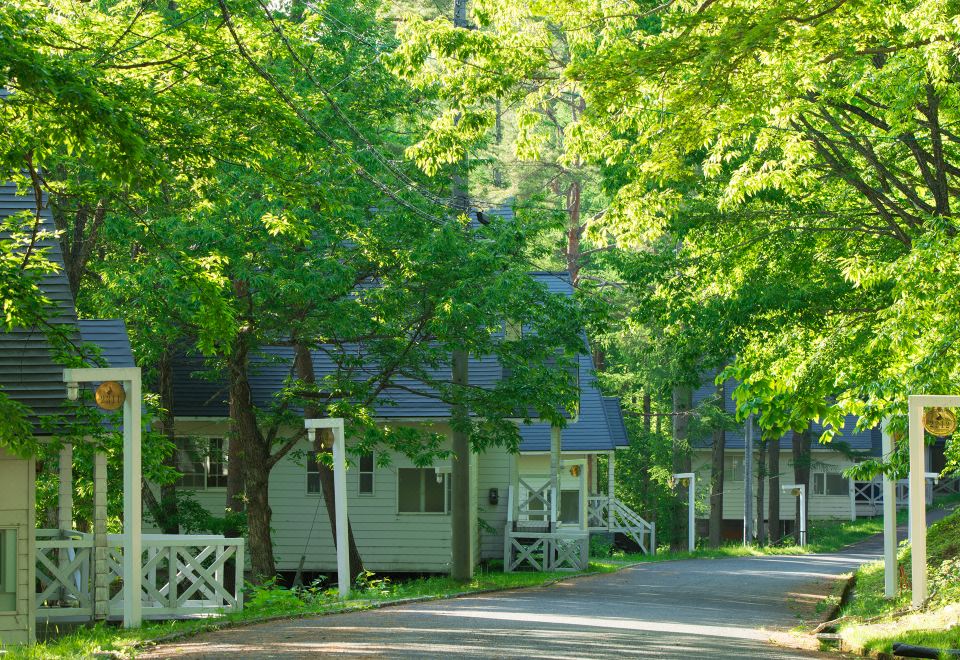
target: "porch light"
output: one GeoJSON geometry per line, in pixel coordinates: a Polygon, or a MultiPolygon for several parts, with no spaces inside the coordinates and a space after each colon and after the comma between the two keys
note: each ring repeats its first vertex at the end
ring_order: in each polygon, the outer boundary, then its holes
{"type": "Polygon", "coordinates": [[[571,476],[575,477],[579,477],[581,469],[579,465],[574,465],[570,468],[569,472],[571,476]]]}
{"type": "Polygon", "coordinates": [[[781,490],[789,493],[793,496],[799,498],[800,510],[800,546],[803,547],[807,545],[806,510],[806,499],[805,495],[806,487],[804,484],[781,484],[781,490]]]}
{"type": "Polygon", "coordinates": [[[443,483],[444,476],[448,475],[452,475],[452,465],[441,465],[434,467],[436,481],[439,485],[443,483]]]}
{"type": "Polygon", "coordinates": [[[76,401],[79,396],[79,382],[67,382],[66,386],[67,398],[72,401],[76,401]]]}

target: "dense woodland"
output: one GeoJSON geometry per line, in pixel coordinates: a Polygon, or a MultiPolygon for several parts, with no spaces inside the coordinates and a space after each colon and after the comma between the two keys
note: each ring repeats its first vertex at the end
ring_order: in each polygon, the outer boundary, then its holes
{"type": "MultiPolygon", "coordinates": [[[[799,442],[828,442],[844,414],[856,414],[868,428],[887,416],[904,429],[907,394],[954,392],[960,387],[960,240],[955,216],[960,196],[958,3],[929,0],[694,1],[473,0],[453,6],[442,0],[137,0],[11,0],[0,10],[0,161],[4,178],[51,208],[80,316],[124,319],[147,382],[154,419],[145,456],[149,478],[164,485],[159,498],[145,490],[148,512],[160,525],[248,534],[255,573],[274,574],[266,496],[271,469],[297,442],[278,429],[299,424],[292,407],[352,420],[358,451],[385,446],[429,462],[439,451],[438,437],[373,425],[370,406],[398,375],[420,379],[474,418],[457,418],[475,450],[518,444],[514,411],[524,409],[560,423],[576,392],[558,363],[575,358],[585,326],[604,389],[623,398],[633,442],[619,464],[621,496],[677,540],[683,537],[669,474],[689,464],[691,437],[715,436],[754,413],[768,442],[792,432],[799,442]],[[170,362],[177,354],[202,355],[208,371],[228,381],[233,428],[226,518],[206,518],[174,486],[170,362]],[[249,391],[249,361],[272,344],[295,347],[298,372],[269,411],[254,408],[249,391]],[[430,376],[456,351],[499,355],[511,374],[492,393],[430,376]],[[363,343],[377,375],[358,380],[355,361],[342,360],[335,375],[316,380],[310,349],[363,343]],[[693,410],[691,392],[717,373],[738,379],[736,419],[709,403],[693,410]],[[537,269],[567,270],[578,291],[573,301],[552,298],[526,274],[537,269]],[[536,329],[514,343],[495,338],[504,318],[536,329]],[[483,212],[503,205],[514,208],[514,220],[483,212]],[[810,437],[815,419],[829,428],[823,437],[810,437]],[[482,222],[470,225],[468,210],[481,210],[482,222]]],[[[0,290],[4,327],[39,326],[56,337],[37,282],[53,267],[38,242],[36,213],[6,219],[0,248],[0,290]]],[[[0,392],[0,443],[43,456],[53,448],[31,447],[27,411],[0,392]]],[[[77,348],[61,335],[64,363],[77,360],[77,348]]],[[[40,485],[40,508],[56,494],[50,479],[40,485]]],[[[861,469],[902,471],[902,459],[861,469]]],[[[959,455],[948,441],[951,470],[959,455]]]]}

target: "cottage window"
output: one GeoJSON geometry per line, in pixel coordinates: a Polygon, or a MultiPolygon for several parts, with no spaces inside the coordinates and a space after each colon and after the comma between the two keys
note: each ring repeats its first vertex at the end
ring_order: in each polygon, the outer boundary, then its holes
{"type": "Polygon", "coordinates": [[[745,469],[743,457],[734,457],[726,457],[724,461],[724,480],[732,482],[744,480],[745,469]]]}
{"type": "Polygon", "coordinates": [[[450,481],[445,473],[438,474],[433,468],[399,468],[397,472],[398,476],[398,513],[446,513],[450,510],[448,504],[450,481]]]}
{"type": "Polygon", "coordinates": [[[813,482],[813,495],[839,496],[845,496],[849,495],[849,482],[848,478],[842,475],[838,468],[833,468],[829,467],[822,471],[814,472],[812,476],[813,482]]]}
{"type": "Polygon", "coordinates": [[[307,480],[306,485],[306,490],[308,494],[322,494],[320,475],[320,452],[314,451],[307,452],[306,471],[307,480]]]}
{"type": "Polygon", "coordinates": [[[16,611],[16,586],[17,554],[16,529],[0,529],[0,611],[16,611]]]}
{"type": "Polygon", "coordinates": [[[372,452],[361,455],[358,462],[359,481],[358,490],[359,494],[364,495],[372,495],[374,492],[374,478],[375,464],[374,455],[372,452]]]}
{"type": "Polygon", "coordinates": [[[226,441],[222,438],[216,438],[181,437],[175,439],[177,464],[177,469],[181,474],[178,485],[189,488],[201,489],[223,488],[227,487],[228,469],[226,455],[226,441]]]}

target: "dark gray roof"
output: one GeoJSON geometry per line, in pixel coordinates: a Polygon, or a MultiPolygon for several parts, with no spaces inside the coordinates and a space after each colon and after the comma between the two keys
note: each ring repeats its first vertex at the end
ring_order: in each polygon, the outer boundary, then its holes
{"type": "MultiPolygon", "coordinates": [[[[879,428],[863,431],[854,431],[858,419],[854,415],[848,415],[841,433],[836,435],[833,442],[846,444],[851,450],[858,452],[869,452],[873,455],[880,455],[880,437],[879,428]]],[[[704,384],[694,391],[693,402],[695,407],[716,399],[716,389],[712,375],[704,378],[704,384]]],[[[744,435],[745,425],[740,423],[734,428],[726,432],[726,449],[741,449],[745,447],[744,435]]],[[[739,382],[734,379],[728,379],[725,384],[725,393],[724,410],[733,416],[736,410],[732,395],[739,382]]],[[[815,446],[824,429],[823,425],[815,422],[812,426],[812,440],[815,446]]],[[[709,436],[704,438],[693,439],[694,447],[711,447],[713,438],[709,436]]],[[[792,433],[788,433],[780,439],[781,450],[792,449],[792,433]]],[[[755,431],[754,437],[759,439],[759,431],[755,431]]]]}
{"type": "Polygon", "coordinates": [[[603,403],[612,439],[615,447],[624,447],[629,446],[629,440],[620,403],[620,399],[616,397],[603,397],[603,403]]]}
{"type": "MultiPolygon", "coordinates": [[[[40,327],[14,329],[8,333],[0,333],[0,388],[13,399],[27,406],[33,411],[35,428],[39,431],[39,418],[60,414],[67,393],[63,379],[63,366],[54,361],[50,340],[40,327]]],[[[122,367],[135,366],[125,326],[122,320],[77,320],[71,292],[64,270],[64,262],[59,241],[52,236],[55,226],[49,209],[45,207],[39,210],[40,228],[47,235],[37,245],[46,249],[46,258],[59,267],[58,272],[46,275],[40,282],[41,290],[54,307],[47,321],[66,330],[70,341],[80,350],[81,343],[91,343],[100,347],[103,366],[122,367]]],[[[18,195],[14,183],[0,185],[0,219],[22,212],[38,213],[34,197],[18,195]]],[[[0,239],[8,238],[0,234],[0,239]]]]}
{"type": "Polygon", "coordinates": [[[100,348],[100,357],[106,362],[102,366],[117,368],[134,367],[135,363],[124,321],[120,319],[82,319],[77,322],[82,342],[94,344],[100,348]]]}
{"type": "MultiPolygon", "coordinates": [[[[561,433],[561,449],[566,452],[581,452],[610,451],[616,447],[601,393],[597,388],[591,358],[587,355],[581,355],[579,359],[580,375],[580,408],[577,420],[563,429],[561,433]]],[[[520,425],[522,452],[541,452],[550,450],[550,425],[543,423],[520,425]]]]}
{"type": "MultiPolygon", "coordinates": [[[[174,412],[176,416],[225,417],[229,414],[227,385],[221,377],[205,378],[203,358],[197,357],[179,357],[174,364],[174,412]]],[[[446,418],[450,416],[450,406],[436,398],[436,394],[422,383],[411,378],[398,377],[393,380],[398,386],[385,390],[375,408],[375,415],[384,418],[446,418]]],[[[289,347],[267,347],[260,354],[251,358],[250,381],[254,404],[262,408],[269,407],[287,379],[293,376],[293,349],[289,347]]],[[[492,388],[500,378],[501,368],[495,356],[480,359],[470,358],[468,364],[469,382],[476,387],[492,388]]],[[[337,364],[326,351],[313,351],[314,372],[318,381],[336,372],[337,364]]],[[[379,371],[374,364],[369,364],[355,374],[358,380],[363,380],[365,376],[376,376],[379,371]]],[[[430,370],[430,377],[440,380],[449,380],[449,367],[430,370]]]]}
{"type": "MultiPolygon", "coordinates": [[[[625,446],[626,437],[620,405],[605,407],[595,381],[589,355],[581,355],[578,360],[581,395],[578,420],[562,431],[562,444],[564,451],[608,451],[617,446],[616,436],[625,446]]],[[[174,414],[183,417],[225,417],[229,415],[227,387],[219,373],[206,379],[203,359],[199,357],[181,357],[174,363],[174,414]]],[[[385,390],[382,401],[375,406],[375,413],[379,418],[410,419],[444,419],[450,416],[450,406],[435,398],[435,394],[423,384],[407,378],[400,378],[396,381],[399,386],[385,390]]],[[[270,347],[251,359],[250,380],[254,402],[259,407],[268,407],[286,379],[293,375],[293,350],[289,347],[270,347]]],[[[479,358],[471,357],[468,364],[470,385],[492,389],[501,377],[501,366],[494,356],[479,358]]],[[[548,423],[521,425],[521,451],[548,451],[550,443],[550,431],[548,423]]],[[[553,294],[572,295],[573,290],[567,273],[539,272],[531,274],[553,294]]],[[[313,351],[315,373],[318,381],[335,370],[336,364],[325,351],[313,351]]],[[[431,376],[440,380],[448,380],[449,367],[442,367],[432,371],[431,376]]],[[[370,373],[374,375],[376,367],[372,364],[370,373]]]]}
{"type": "MultiPolygon", "coordinates": [[[[0,333],[0,388],[13,399],[31,408],[38,417],[58,413],[66,394],[62,376],[63,367],[54,362],[51,345],[47,335],[38,327],[15,329],[8,333],[0,333]]],[[[63,269],[63,259],[59,242],[49,235],[39,242],[39,246],[47,249],[47,259],[60,267],[59,272],[45,276],[41,282],[42,291],[55,307],[48,320],[55,326],[76,323],[76,316],[68,281],[63,269]]],[[[38,214],[33,196],[18,195],[14,183],[0,184],[0,219],[23,212],[38,214]]],[[[55,228],[49,208],[39,209],[40,227],[44,232],[53,232],[55,228]]],[[[8,238],[5,234],[0,240],[8,238]]]]}

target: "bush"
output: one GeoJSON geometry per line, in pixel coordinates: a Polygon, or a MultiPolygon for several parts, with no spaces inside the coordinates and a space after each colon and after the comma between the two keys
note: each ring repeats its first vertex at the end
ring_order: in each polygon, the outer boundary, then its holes
{"type": "Polygon", "coordinates": [[[608,537],[600,535],[592,535],[590,538],[590,556],[595,557],[607,557],[611,556],[614,545],[612,541],[608,537]]]}

